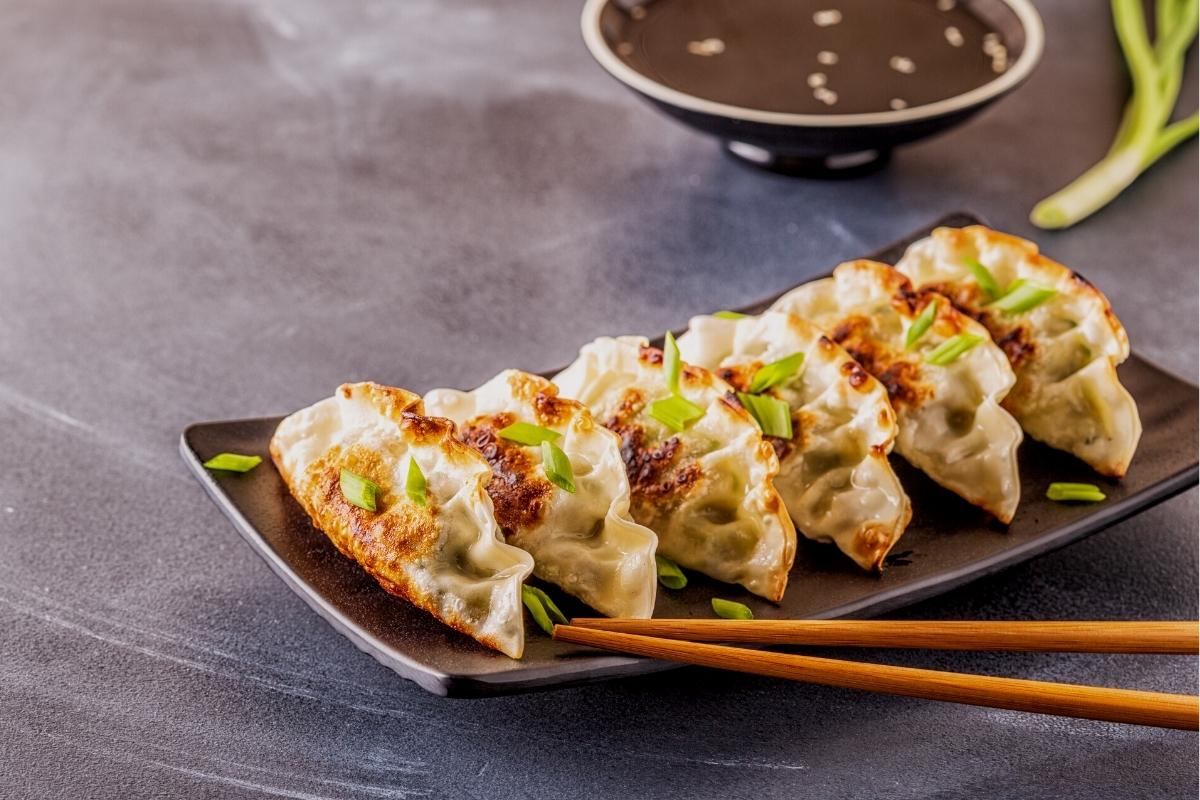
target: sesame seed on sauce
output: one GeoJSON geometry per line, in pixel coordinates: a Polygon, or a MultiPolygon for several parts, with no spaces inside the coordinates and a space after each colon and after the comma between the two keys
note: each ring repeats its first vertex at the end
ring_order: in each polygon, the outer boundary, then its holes
{"type": "Polygon", "coordinates": [[[825,87],[819,87],[814,90],[814,97],[829,106],[836,104],[838,97],[837,93],[825,87]]]}
{"type": "Polygon", "coordinates": [[[911,74],[917,71],[916,65],[912,59],[904,56],[892,56],[889,60],[889,67],[895,71],[904,74],[911,74]]]}
{"type": "Polygon", "coordinates": [[[819,27],[828,27],[836,25],[842,21],[842,14],[840,10],[834,9],[818,10],[813,15],[813,21],[819,27]]]}
{"type": "Polygon", "coordinates": [[[707,57],[722,54],[725,50],[725,45],[724,41],[718,38],[709,38],[699,41],[692,41],[688,42],[687,47],[688,52],[694,55],[707,57]]]}

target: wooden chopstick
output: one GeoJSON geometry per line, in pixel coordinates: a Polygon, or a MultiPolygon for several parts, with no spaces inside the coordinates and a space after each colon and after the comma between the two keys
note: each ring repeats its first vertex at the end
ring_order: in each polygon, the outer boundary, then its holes
{"type": "Polygon", "coordinates": [[[928,699],[1038,713],[1188,730],[1200,730],[1200,698],[1192,696],[1026,680],[848,661],[658,638],[557,624],[554,630],[555,639],[634,655],[825,685],[928,699]]]}
{"type": "Polygon", "coordinates": [[[692,641],[754,643],[772,645],[798,645],[930,649],[1164,654],[1200,654],[1200,623],[1193,621],[942,621],[880,620],[776,620],[576,618],[570,624],[576,627],[692,641]]]}

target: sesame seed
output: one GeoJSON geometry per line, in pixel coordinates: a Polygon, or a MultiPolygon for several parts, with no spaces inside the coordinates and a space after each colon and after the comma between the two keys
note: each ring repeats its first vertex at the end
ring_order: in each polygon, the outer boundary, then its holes
{"type": "Polygon", "coordinates": [[[819,27],[828,27],[840,23],[842,19],[842,14],[838,9],[819,10],[813,14],[813,21],[819,27]]]}
{"type": "Polygon", "coordinates": [[[725,48],[725,43],[720,38],[709,38],[699,41],[692,41],[687,44],[687,51],[692,54],[706,57],[720,54],[724,52],[725,48]]]}
{"type": "Polygon", "coordinates": [[[900,98],[892,98],[889,103],[890,108],[893,110],[902,110],[908,107],[908,105],[906,101],[900,98]]]}
{"type": "Polygon", "coordinates": [[[831,106],[837,102],[838,96],[836,92],[824,87],[819,87],[814,90],[814,97],[825,104],[831,106]]]}
{"type": "Polygon", "coordinates": [[[889,61],[890,68],[903,74],[913,74],[916,70],[916,65],[911,59],[903,56],[892,56],[889,61]]]}
{"type": "Polygon", "coordinates": [[[820,64],[828,66],[837,64],[839,59],[837,53],[830,51],[822,50],[817,55],[817,59],[820,64]]]}
{"type": "Polygon", "coordinates": [[[955,47],[961,47],[964,43],[964,37],[958,28],[954,26],[949,26],[945,28],[944,33],[946,39],[949,44],[955,47]]]}
{"type": "Polygon", "coordinates": [[[823,73],[815,72],[808,75],[807,79],[807,83],[810,88],[818,88],[826,85],[827,81],[827,76],[823,73]]]}
{"type": "Polygon", "coordinates": [[[937,9],[944,12],[954,9],[956,5],[956,0],[937,0],[937,9]]]}
{"type": "Polygon", "coordinates": [[[620,42],[617,46],[617,53],[622,56],[629,56],[633,54],[635,48],[630,42],[620,42]]]}

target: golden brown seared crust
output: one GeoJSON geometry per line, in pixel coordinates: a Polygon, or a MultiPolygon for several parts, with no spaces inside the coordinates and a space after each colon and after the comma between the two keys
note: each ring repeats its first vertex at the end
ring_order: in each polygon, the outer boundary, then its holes
{"type": "MultiPolygon", "coordinates": [[[[335,446],[310,465],[304,475],[294,475],[285,469],[283,455],[274,437],[269,447],[272,459],[292,494],[313,522],[343,555],[355,561],[390,594],[400,597],[433,615],[451,627],[502,653],[505,647],[495,637],[483,635],[460,616],[438,605],[435,598],[424,593],[408,577],[403,566],[433,554],[440,540],[438,509],[432,501],[425,507],[398,501],[380,453],[358,445],[345,451],[335,446]],[[373,481],[380,487],[375,513],[350,504],[341,492],[340,475],[342,467],[373,481]]],[[[439,441],[449,451],[475,458],[468,448],[454,438],[454,424],[448,419],[422,416],[423,404],[420,397],[402,389],[366,382],[339,386],[338,393],[345,397],[365,396],[380,413],[429,444],[439,441]]]]}
{"type": "MultiPolygon", "coordinates": [[[[782,462],[797,450],[803,450],[805,446],[805,430],[810,421],[808,417],[800,413],[792,412],[793,436],[790,440],[763,434],[763,440],[769,443],[777,459],[782,462]]],[[[760,361],[756,360],[749,363],[719,368],[716,371],[717,376],[731,385],[738,391],[743,392],[749,387],[755,374],[764,364],[760,361]]],[[[747,413],[735,396],[729,396],[728,394],[722,398],[730,407],[735,402],[739,412],[747,413]]]]}
{"type": "Polygon", "coordinates": [[[956,311],[965,316],[974,319],[986,328],[994,341],[1005,353],[1014,371],[1034,357],[1037,351],[1026,322],[1007,318],[1003,315],[990,312],[984,307],[989,300],[983,296],[978,284],[932,284],[923,289],[947,298],[956,311]]]}
{"type": "MultiPolygon", "coordinates": [[[[551,382],[539,376],[514,370],[507,379],[515,397],[533,405],[538,424],[547,427],[557,427],[563,425],[585,410],[584,406],[576,401],[558,396],[558,388],[551,382]]],[[[590,421],[590,415],[584,414],[579,422],[590,421]]]]}
{"type": "Polygon", "coordinates": [[[396,422],[400,422],[401,415],[406,412],[424,413],[423,401],[420,396],[401,388],[386,386],[370,382],[362,382],[353,384],[342,384],[338,389],[338,394],[348,399],[357,394],[365,399],[382,415],[396,422]]]}
{"type": "Polygon", "coordinates": [[[625,389],[614,415],[602,423],[604,427],[614,432],[620,440],[620,451],[630,483],[632,504],[639,508],[646,508],[652,517],[666,512],[663,502],[675,497],[684,497],[701,479],[700,466],[693,462],[679,466],[682,445],[679,437],[673,436],[652,446],[645,442],[646,433],[643,426],[634,421],[645,406],[644,396],[636,388],[625,389]]]}
{"type": "Polygon", "coordinates": [[[904,406],[919,408],[932,393],[932,388],[923,382],[920,365],[907,359],[879,342],[872,332],[873,323],[869,318],[855,315],[842,320],[832,331],[832,339],[842,346],[859,365],[883,384],[894,409],[904,406]]]}
{"type": "MultiPolygon", "coordinates": [[[[342,554],[355,561],[387,591],[434,615],[452,628],[474,638],[493,649],[503,650],[501,643],[493,637],[482,635],[461,617],[441,607],[410,580],[403,565],[434,554],[440,538],[436,507],[432,505],[424,508],[395,500],[392,488],[378,469],[379,455],[367,449],[354,448],[344,455],[335,447],[310,467],[301,487],[285,474],[289,487],[316,527],[323,531],[342,554]],[[377,482],[381,489],[376,512],[367,511],[349,503],[341,493],[340,470],[342,466],[377,482]]],[[[282,460],[273,448],[272,455],[278,467],[282,460]]]]}
{"type": "MultiPolygon", "coordinates": [[[[683,364],[681,368],[681,385],[695,386],[699,388],[711,386],[711,372],[688,364],[683,364]]],[[[647,345],[640,345],[639,349],[638,358],[640,362],[653,366],[657,366],[663,364],[663,350],[647,345]]]]}
{"type": "Polygon", "coordinates": [[[846,361],[841,365],[840,369],[846,376],[848,382],[852,388],[863,390],[865,386],[869,391],[870,377],[868,374],[857,361],[846,361]]]}
{"type": "Polygon", "coordinates": [[[492,467],[492,476],[487,486],[487,491],[493,502],[495,516],[506,538],[516,532],[534,527],[544,516],[547,500],[553,492],[553,485],[539,473],[526,447],[498,436],[498,431],[517,421],[514,414],[504,412],[496,414],[480,416],[465,424],[460,433],[461,440],[482,454],[492,467]]]}
{"type": "Polygon", "coordinates": [[[938,228],[931,233],[934,239],[948,242],[953,249],[977,247],[978,240],[1011,246],[1024,251],[1027,261],[1037,269],[1055,276],[1066,276],[1086,294],[1090,294],[1100,303],[1106,322],[1120,341],[1127,342],[1127,334],[1113,310],[1108,298],[1084,277],[1060,263],[1040,254],[1036,244],[1022,238],[990,229],[984,226],[970,226],[963,228],[938,228]]]}

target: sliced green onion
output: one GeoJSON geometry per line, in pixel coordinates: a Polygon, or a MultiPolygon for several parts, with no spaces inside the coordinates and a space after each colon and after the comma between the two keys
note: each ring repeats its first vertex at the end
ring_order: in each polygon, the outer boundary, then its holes
{"type": "Polygon", "coordinates": [[[532,424],[518,421],[496,432],[499,437],[528,446],[538,446],[544,441],[555,441],[561,436],[560,432],[532,424]]]}
{"type": "Polygon", "coordinates": [[[928,330],[932,325],[936,318],[938,307],[938,300],[933,297],[910,327],[906,335],[906,349],[911,349],[928,330]]]}
{"type": "Polygon", "coordinates": [[[533,586],[523,585],[523,594],[527,592],[532,594],[538,599],[550,618],[550,619],[559,624],[568,624],[569,620],[545,591],[537,587],[533,586]]]}
{"type": "Polygon", "coordinates": [[[410,454],[406,480],[406,494],[410,500],[419,506],[427,506],[427,487],[425,477],[418,463],[410,454]]]}
{"type": "Polygon", "coordinates": [[[793,431],[790,406],[784,401],[765,395],[755,395],[739,392],[737,396],[743,407],[748,411],[758,424],[764,435],[790,440],[793,436],[793,431]]]}
{"type": "Polygon", "coordinates": [[[1011,284],[1006,293],[991,303],[987,304],[987,308],[993,308],[1008,314],[1022,313],[1031,310],[1057,294],[1057,290],[1041,286],[1023,279],[1018,279],[1011,284]]]}
{"type": "Polygon", "coordinates": [[[539,627],[548,635],[553,635],[553,624],[539,594],[531,587],[522,585],[522,601],[539,627]]]}
{"type": "Polygon", "coordinates": [[[377,484],[369,479],[354,473],[347,469],[341,468],[339,483],[341,492],[347,501],[353,505],[372,512],[377,510],[376,498],[380,488],[377,484]]]}
{"type": "Polygon", "coordinates": [[[718,617],[737,620],[753,620],[754,616],[752,611],[747,605],[737,602],[714,597],[711,601],[712,608],[718,617]]]}
{"type": "Polygon", "coordinates": [[[963,258],[964,263],[969,267],[977,282],[989,298],[994,298],[1000,294],[999,286],[995,278],[989,270],[975,258],[968,256],[963,258]]]}
{"type": "Polygon", "coordinates": [[[784,358],[777,360],[758,369],[755,373],[747,391],[752,394],[758,394],[789,379],[802,365],[804,361],[804,352],[798,352],[784,358]]]}
{"type": "Polygon", "coordinates": [[[677,395],[672,396],[655,401],[649,409],[650,416],[677,432],[682,432],[692,423],[703,417],[705,413],[704,409],[677,395]]]}
{"type": "Polygon", "coordinates": [[[747,318],[749,315],[738,312],[726,310],[722,310],[713,313],[711,316],[722,319],[729,320],[734,320],[747,318]]]}
{"type": "Polygon", "coordinates": [[[572,467],[570,461],[562,449],[552,442],[548,441],[541,442],[542,464],[546,477],[557,486],[565,491],[572,493],[576,492],[572,467]]]}
{"type": "Polygon", "coordinates": [[[667,386],[674,395],[680,395],[680,378],[682,370],[682,364],[678,347],[675,338],[669,330],[664,336],[663,361],[663,371],[666,378],[667,386]]]}
{"type": "Polygon", "coordinates": [[[1056,482],[1050,484],[1045,495],[1048,499],[1058,502],[1070,501],[1091,502],[1100,502],[1107,498],[1097,485],[1081,483],[1056,482]]]}
{"type": "Polygon", "coordinates": [[[927,363],[938,366],[944,366],[950,364],[982,342],[984,338],[976,334],[959,334],[944,341],[926,356],[927,363]]]}
{"type": "Polygon", "coordinates": [[[246,455],[231,453],[219,453],[202,464],[206,469],[245,473],[259,465],[263,461],[259,455],[246,455]]]}
{"type": "Polygon", "coordinates": [[[687,584],[687,578],[679,566],[669,559],[660,555],[655,556],[658,580],[665,588],[676,590],[684,588],[687,584]]]}

